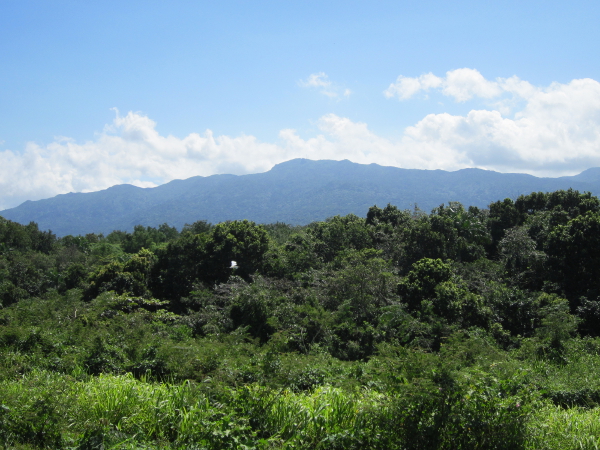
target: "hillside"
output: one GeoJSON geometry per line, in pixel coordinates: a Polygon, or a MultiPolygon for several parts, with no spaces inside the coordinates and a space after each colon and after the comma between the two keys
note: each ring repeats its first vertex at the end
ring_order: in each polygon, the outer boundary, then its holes
{"type": "Polygon", "coordinates": [[[180,228],[186,223],[202,220],[216,223],[228,220],[247,219],[260,223],[286,222],[292,224],[304,224],[336,215],[355,214],[363,216],[370,206],[392,204],[402,209],[418,207],[426,211],[449,201],[458,201],[466,205],[484,207],[499,198],[512,198],[535,191],[547,192],[569,188],[600,194],[600,168],[590,169],[576,176],[556,178],[539,178],[524,174],[506,174],[477,169],[466,169],[455,171],[404,169],[373,164],[363,165],[345,161],[314,161],[303,159],[295,159],[275,166],[268,172],[241,176],[219,175],[176,180],[155,188],[140,188],[129,185],[118,185],[105,190],[91,193],[71,193],[37,201],[28,201],[17,207],[0,212],[1,217],[25,224],[35,220],[41,229],[50,229],[59,236],[84,234],[92,232],[109,233],[116,229],[131,231],[136,224],[155,227],[164,223],[180,228]]]}

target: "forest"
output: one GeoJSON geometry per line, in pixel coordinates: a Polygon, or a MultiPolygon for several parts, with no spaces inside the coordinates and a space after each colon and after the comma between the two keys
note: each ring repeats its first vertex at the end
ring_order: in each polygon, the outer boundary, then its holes
{"type": "Polygon", "coordinates": [[[52,232],[0,218],[0,448],[39,449],[600,449],[600,199],[571,189],[547,193],[539,192],[494,202],[485,209],[449,202],[430,211],[401,210],[392,205],[370,207],[365,218],[349,214],[299,227],[280,223],[261,225],[245,220],[213,224],[200,220],[179,230],[165,223],[157,228],[137,225],[132,232],[56,237],[52,232]]]}

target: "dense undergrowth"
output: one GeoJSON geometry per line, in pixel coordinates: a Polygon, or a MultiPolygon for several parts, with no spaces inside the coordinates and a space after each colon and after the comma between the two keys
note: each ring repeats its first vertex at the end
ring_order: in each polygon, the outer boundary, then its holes
{"type": "Polygon", "coordinates": [[[261,226],[245,221],[211,225],[200,221],[180,231],[168,226],[134,228],[134,232],[57,238],[51,233],[0,219],[0,446],[6,448],[147,449],[594,449],[600,447],[600,240],[600,202],[589,194],[563,191],[495,202],[486,211],[451,203],[430,213],[371,207],[365,219],[348,215],[298,228],[280,224],[261,226]]]}

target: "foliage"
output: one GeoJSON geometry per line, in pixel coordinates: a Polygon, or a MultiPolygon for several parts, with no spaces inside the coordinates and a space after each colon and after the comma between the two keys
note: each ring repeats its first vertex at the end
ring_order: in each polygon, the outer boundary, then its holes
{"type": "Polygon", "coordinates": [[[372,206],[364,219],[355,215],[338,216],[300,228],[279,223],[262,226],[246,220],[212,225],[203,220],[184,227],[181,233],[167,224],[102,235],[57,237],[36,227],[0,220],[0,445],[9,448],[340,448],[349,449],[594,448],[600,437],[594,422],[600,402],[600,345],[599,226],[600,202],[590,195],[571,190],[546,194],[537,193],[492,203],[488,211],[451,202],[429,213],[372,206]]]}

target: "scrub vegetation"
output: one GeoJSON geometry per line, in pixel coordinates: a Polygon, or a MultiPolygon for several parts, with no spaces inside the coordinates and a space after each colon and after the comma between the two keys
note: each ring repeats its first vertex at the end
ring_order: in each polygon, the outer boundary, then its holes
{"type": "Polygon", "coordinates": [[[0,219],[0,448],[128,449],[596,449],[600,447],[600,203],[592,194],[570,190],[526,195],[493,203],[485,210],[450,202],[429,212],[373,206],[363,218],[351,214],[301,226],[233,221],[213,225],[202,220],[178,229],[165,224],[156,228],[136,226],[133,232],[58,237],[32,223],[26,226],[0,219]]]}

